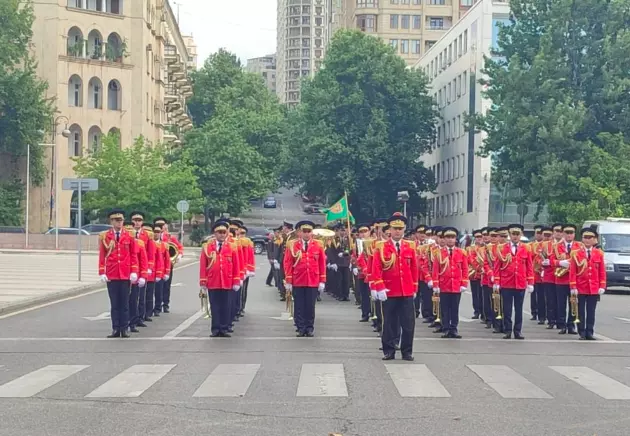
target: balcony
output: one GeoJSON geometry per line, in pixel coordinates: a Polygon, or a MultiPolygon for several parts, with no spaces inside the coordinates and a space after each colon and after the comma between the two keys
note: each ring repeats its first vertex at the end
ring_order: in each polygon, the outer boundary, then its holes
{"type": "Polygon", "coordinates": [[[170,83],[169,83],[165,85],[165,101],[168,105],[170,101],[171,102],[176,101],[178,98],[178,93],[176,89],[174,84],[170,83]]]}

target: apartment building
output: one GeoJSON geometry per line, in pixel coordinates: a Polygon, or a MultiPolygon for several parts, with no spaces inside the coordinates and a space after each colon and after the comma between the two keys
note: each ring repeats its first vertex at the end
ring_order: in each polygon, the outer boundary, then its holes
{"type": "Polygon", "coordinates": [[[270,54],[266,56],[248,59],[245,68],[246,71],[260,75],[263,79],[266,86],[269,91],[275,94],[276,92],[276,54],[270,54]]]}
{"type": "Polygon", "coordinates": [[[480,0],[428,50],[414,66],[423,70],[431,80],[430,86],[441,118],[432,152],[421,157],[425,166],[433,170],[438,186],[436,191],[426,196],[429,202],[429,213],[426,224],[454,226],[467,231],[489,225],[499,225],[512,222],[522,222],[531,227],[536,208],[532,205],[519,206],[504,201],[508,193],[498,190],[491,182],[491,159],[477,156],[486,134],[469,131],[465,128],[466,116],[472,113],[485,113],[493,103],[482,96],[482,88],[478,82],[483,68],[484,56],[492,57],[491,49],[497,46],[499,23],[508,24],[510,11],[507,0],[480,0]]]}
{"type": "Polygon", "coordinates": [[[49,83],[48,97],[55,99],[58,113],[54,120],[51,138],[47,138],[48,154],[45,161],[50,168],[51,178],[42,187],[33,187],[30,192],[30,228],[34,231],[42,231],[53,225],[64,227],[73,226],[77,223],[76,192],[62,190],[62,178],[73,176],[73,157],[84,155],[100,147],[102,136],[109,133],[119,134],[121,146],[129,146],[140,134],[152,142],[168,141],[178,144],[183,131],[193,127],[186,108],[186,99],[192,96],[192,86],[187,76],[188,50],[167,0],[40,0],[34,3],[35,22],[33,28],[32,51],[38,63],[38,75],[49,83]]]}
{"type": "Polygon", "coordinates": [[[192,34],[190,35],[182,35],[183,41],[184,39],[184,44],[187,49],[188,53],[188,58],[187,67],[189,71],[196,70],[198,65],[198,55],[197,46],[195,42],[192,34]]]}
{"type": "Polygon", "coordinates": [[[331,36],[332,2],[337,0],[278,0],[277,17],[277,94],[280,101],[290,106],[296,106],[300,101],[300,81],[302,77],[310,76],[320,68],[325,52],[325,48],[331,36]]]}

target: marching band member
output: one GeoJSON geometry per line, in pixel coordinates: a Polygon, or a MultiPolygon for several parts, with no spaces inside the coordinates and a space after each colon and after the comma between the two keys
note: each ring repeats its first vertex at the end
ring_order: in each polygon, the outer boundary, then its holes
{"type": "Polygon", "coordinates": [[[241,292],[240,309],[237,315],[243,318],[244,314],[247,297],[249,281],[250,277],[254,277],[256,269],[255,262],[255,258],[254,245],[251,239],[247,237],[248,228],[241,223],[239,233],[240,240],[243,248],[246,265],[246,275],[241,292]]]}
{"type": "Polygon", "coordinates": [[[238,247],[235,242],[227,240],[229,225],[226,221],[216,221],[212,228],[215,238],[203,245],[200,257],[200,277],[199,281],[202,292],[207,292],[211,311],[211,337],[230,337],[230,324],[232,320],[232,309],[230,305],[230,296],[241,288],[241,267],[239,263],[238,247]]]}
{"type": "Polygon", "coordinates": [[[414,243],[402,239],[407,222],[404,216],[395,215],[388,220],[389,230],[392,238],[380,244],[374,251],[373,274],[373,287],[377,294],[377,298],[384,303],[383,307],[384,326],[382,338],[383,360],[393,360],[398,343],[397,337],[402,329],[400,347],[403,360],[413,361],[413,342],[415,323],[415,314],[414,299],[418,285],[418,270],[414,243]]]}
{"type": "Polygon", "coordinates": [[[284,269],[282,266],[285,253],[287,240],[289,235],[293,230],[293,224],[288,222],[284,221],[282,226],[281,235],[281,240],[274,261],[274,267],[278,273],[277,282],[279,290],[281,297],[281,301],[286,301],[286,291],[284,285],[284,269]]]}
{"type": "Polygon", "coordinates": [[[459,314],[459,306],[462,292],[468,288],[468,256],[464,250],[456,246],[458,235],[458,230],[451,227],[442,229],[445,246],[439,248],[434,258],[432,274],[433,282],[433,293],[440,296],[440,304],[443,338],[451,338],[460,339],[461,337],[458,332],[459,314]]]}
{"type": "Polygon", "coordinates": [[[563,236],[563,240],[558,243],[556,243],[550,257],[551,266],[555,268],[555,281],[557,318],[556,324],[560,334],[577,334],[573,317],[570,310],[566,311],[569,304],[570,292],[568,269],[570,265],[570,259],[574,251],[579,251],[582,247],[581,243],[575,241],[576,226],[571,224],[566,224],[562,226],[563,236]]]}
{"type": "Polygon", "coordinates": [[[432,234],[432,229],[424,226],[420,226],[416,229],[419,233],[418,240],[420,244],[418,248],[419,256],[418,260],[419,276],[420,311],[423,319],[421,323],[433,323],[432,290],[433,284],[431,276],[430,250],[434,247],[434,242],[431,238],[432,234]]]}
{"type": "MultiPolygon", "coordinates": [[[[554,223],[551,228],[553,238],[543,245],[542,253],[545,259],[542,262],[543,270],[541,274],[543,283],[545,284],[545,293],[547,305],[547,314],[548,324],[547,329],[552,329],[557,326],[558,312],[556,285],[555,268],[551,263],[551,256],[555,250],[557,244],[560,244],[563,240],[562,223],[554,223]]],[[[548,234],[548,229],[546,229],[548,234]]]]}
{"type": "Polygon", "coordinates": [[[131,290],[129,294],[129,331],[133,333],[138,333],[137,327],[139,323],[146,327],[146,326],[139,317],[139,297],[141,290],[143,290],[146,284],[148,265],[145,245],[143,241],[137,237],[133,224],[130,222],[125,223],[125,230],[135,239],[136,245],[135,255],[137,258],[139,269],[139,277],[137,282],[132,283],[131,290]]]}
{"type": "Polygon", "coordinates": [[[500,290],[503,301],[503,324],[505,331],[504,339],[511,339],[513,329],[514,339],[525,339],[522,335],[522,323],[524,294],[533,292],[534,276],[532,258],[531,254],[526,245],[520,242],[523,231],[523,225],[513,224],[508,227],[510,236],[510,243],[503,244],[498,247],[496,262],[494,268],[495,289],[500,290]],[[514,325],[512,325],[512,312],[513,306],[515,311],[514,325]]]}
{"type": "Polygon", "coordinates": [[[577,325],[580,340],[597,340],[594,336],[595,312],[600,296],[604,294],[606,289],[606,273],[603,250],[596,248],[598,235],[597,231],[591,228],[586,228],[581,231],[582,246],[579,251],[573,251],[570,259],[569,276],[571,297],[578,299],[578,316],[580,321],[577,325]]]}
{"type": "Polygon", "coordinates": [[[468,270],[465,275],[469,278],[472,296],[473,314],[472,319],[479,319],[483,313],[483,295],[481,285],[481,279],[483,268],[483,258],[481,253],[483,250],[483,236],[482,229],[473,231],[474,243],[467,248],[468,260],[469,267],[472,273],[470,276],[468,270]]]}
{"type": "MultiPolygon", "coordinates": [[[[434,263],[438,261],[438,258],[440,249],[446,246],[445,241],[443,235],[444,231],[444,227],[434,227],[433,231],[436,239],[436,242],[430,252],[431,271],[433,271],[434,263]]],[[[430,328],[435,328],[432,333],[440,333],[443,331],[441,322],[438,322],[439,316],[435,315],[438,316],[429,325],[430,328]]],[[[434,293],[432,290],[432,296],[434,293]]],[[[435,286],[435,284],[432,285],[435,286]]]]}
{"type": "Polygon", "coordinates": [[[128,232],[123,229],[124,211],[120,209],[115,209],[109,212],[108,217],[112,226],[110,230],[103,232],[99,235],[99,274],[102,281],[106,282],[110,301],[110,310],[112,325],[112,332],[107,338],[128,338],[129,334],[127,330],[129,323],[129,296],[131,284],[138,280],[139,267],[136,253],[137,247],[135,240],[128,232]]]}
{"type": "Polygon", "coordinates": [[[360,295],[361,309],[361,315],[360,322],[368,322],[370,318],[371,303],[370,298],[370,291],[368,281],[368,255],[370,248],[366,246],[372,242],[369,240],[370,228],[369,224],[363,224],[358,226],[358,236],[356,242],[356,254],[357,252],[356,262],[358,273],[356,276],[356,283],[357,291],[360,295]]]}
{"type": "Polygon", "coordinates": [[[163,291],[165,284],[168,280],[171,269],[171,260],[167,245],[163,240],[161,235],[163,228],[163,224],[155,224],[153,227],[154,237],[154,241],[156,249],[155,265],[156,269],[155,288],[154,296],[155,300],[154,305],[152,308],[153,317],[158,317],[162,307],[163,297],[163,291]]]}
{"type": "Polygon", "coordinates": [[[315,309],[318,294],[324,292],[326,280],[326,257],[322,244],[312,239],[313,222],[305,220],[296,223],[296,230],[300,231],[299,238],[288,244],[284,255],[283,266],[286,283],[286,290],[291,293],[294,303],[294,318],[298,337],[313,337],[314,333],[315,309]]]}
{"type": "MultiPolygon", "coordinates": [[[[371,297],[375,302],[374,311],[375,309],[373,331],[378,333],[380,335],[382,332],[384,327],[383,322],[383,302],[377,299],[377,292],[374,287],[373,276],[374,264],[376,260],[373,249],[371,257],[372,261],[369,268],[372,273],[370,276],[370,289],[371,297]]],[[[373,247],[376,248],[384,243],[387,239],[384,229],[387,225],[387,219],[378,219],[374,221],[375,236],[376,240],[373,247]]]]}
{"type": "Polygon", "coordinates": [[[144,306],[141,310],[141,320],[145,322],[152,322],[153,307],[156,276],[157,264],[156,244],[154,239],[153,226],[148,224],[143,224],[142,230],[142,234],[146,235],[148,238],[145,244],[147,248],[147,252],[149,259],[149,268],[147,272],[147,277],[146,292],[144,302],[144,306]]]}
{"type": "Polygon", "coordinates": [[[170,271],[165,271],[165,277],[168,277],[163,284],[162,297],[162,306],[161,311],[168,314],[170,310],[170,301],[171,287],[173,275],[173,268],[176,263],[180,261],[184,253],[184,247],[177,238],[169,233],[168,228],[169,223],[164,217],[158,217],[154,219],[154,224],[162,224],[162,230],[161,235],[162,241],[168,244],[172,244],[176,246],[179,254],[171,264],[170,271]]]}
{"type": "Polygon", "coordinates": [[[492,304],[493,286],[493,265],[492,263],[494,259],[491,255],[491,250],[493,245],[493,241],[496,242],[496,232],[494,228],[488,227],[482,228],[483,246],[480,252],[483,259],[481,285],[482,289],[483,309],[482,320],[486,325],[485,329],[489,329],[493,326],[495,319],[495,315],[492,304]]]}
{"type": "Polygon", "coordinates": [[[146,263],[147,264],[143,275],[142,270],[138,285],[137,315],[131,314],[131,319],[130,326],[141,327],[148,326],[144,323],[146,306],[146,300],[149,278],[152,274],[154,266],[155,246],[152,237],[143,229],[144,213],[138,211],[134,211],[130,213],[133,227],[132,234],[136,239],[141,250],[146,263]]]}
{"type": "Polygon", "coordinates": [[[542,260],[541,253],[543,248],[544,240],[543,232],[544,226],[540,225],[536,225],[534,228],[535,234],[534,236],[535,240],[530,243],[531,250],[534,268],[534,291],[531,295],[530,305],[532,316],[531,320],[538,320],[538,324],[542,325],[545,323],[547,316],[545,293],[541,275],[542,271],[542,260]]]}

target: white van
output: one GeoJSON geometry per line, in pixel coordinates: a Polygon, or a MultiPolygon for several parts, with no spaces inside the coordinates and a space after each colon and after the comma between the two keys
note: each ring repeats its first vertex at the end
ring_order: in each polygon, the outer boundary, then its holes
{"type": "Polygon", "coordinates": [[[608,287],[621,286],[630,287],[630,218],[616,218],[610,217],[605,220],[593,221],[588,221],[584,223],[583,227],[594,227],[599,234],[599,242],[605,254],[604,254],[607,276],[607,283],[608,287]]]}

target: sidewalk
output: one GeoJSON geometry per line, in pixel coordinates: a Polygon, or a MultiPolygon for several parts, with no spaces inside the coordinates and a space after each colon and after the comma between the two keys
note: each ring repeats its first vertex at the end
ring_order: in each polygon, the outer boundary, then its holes
{"type": "MultiPolygon", "coordinates": [[[[96,253],[82,255],[82,280],[78,281],[78,257],[76,253],[69,252],[20,250],[0,250],[0,315],[76,295],[104,287],[99,278],[97,267],[97,258],[96,253]]],[[[197,261],[198,257],[192,248],[178,265],[184,265],[197,261]]]]}

